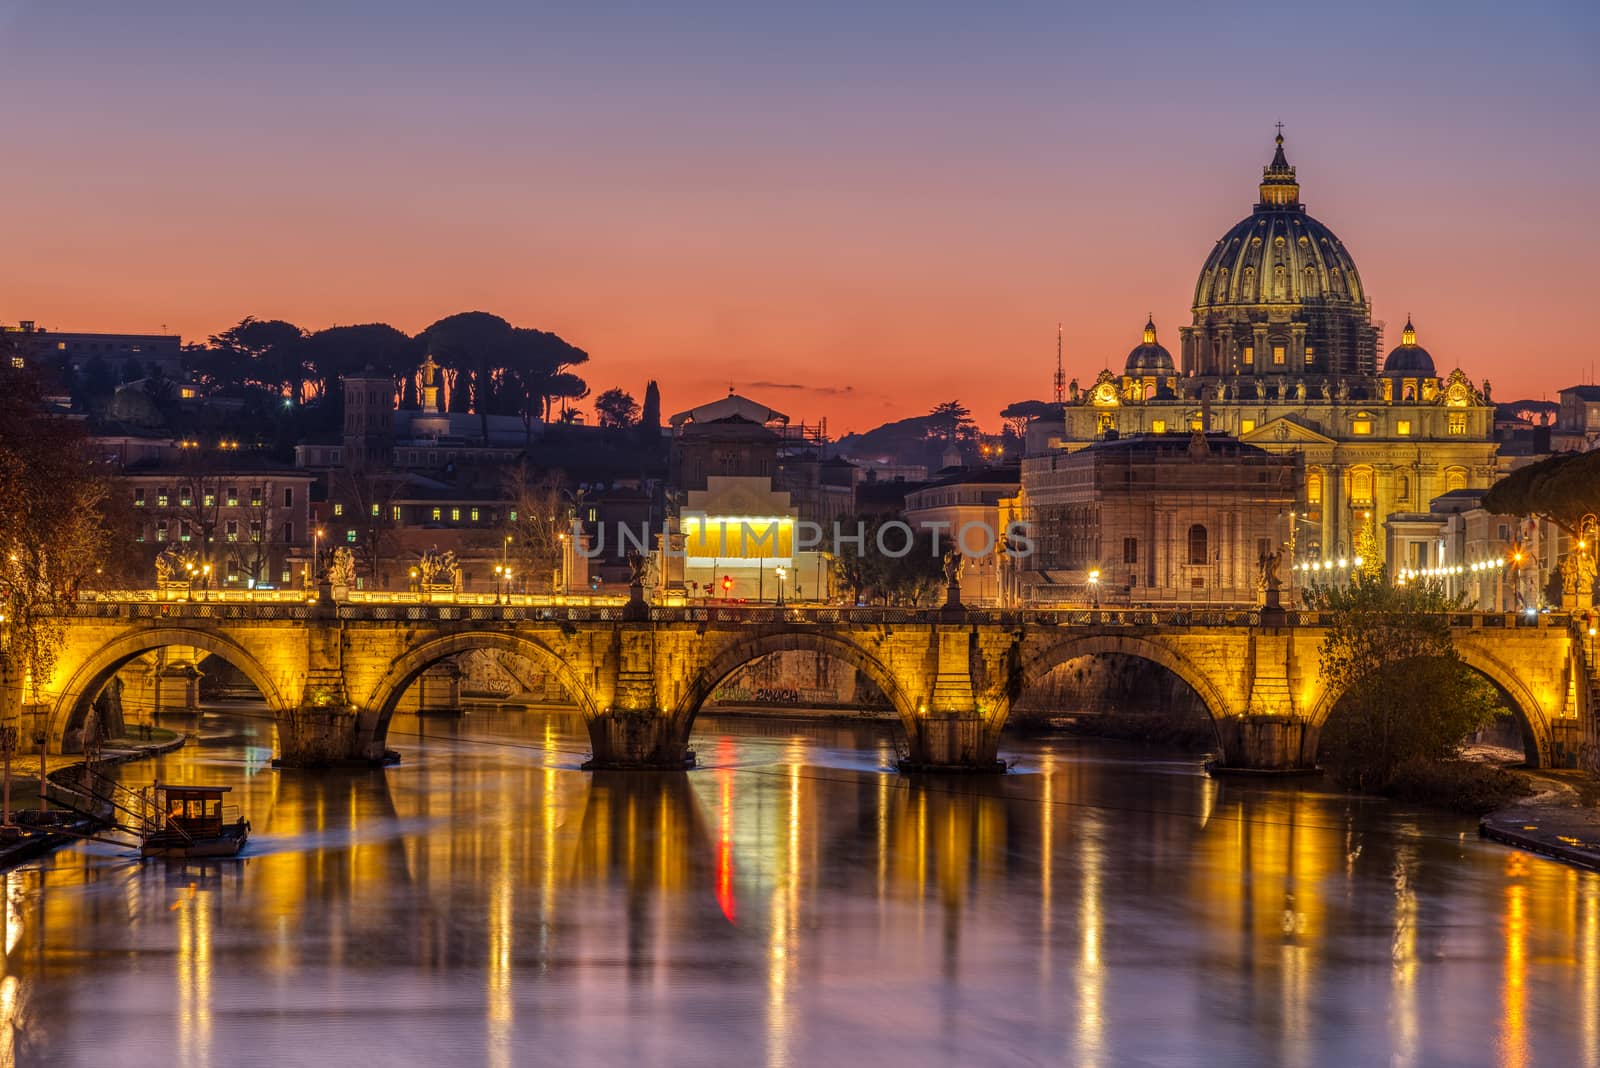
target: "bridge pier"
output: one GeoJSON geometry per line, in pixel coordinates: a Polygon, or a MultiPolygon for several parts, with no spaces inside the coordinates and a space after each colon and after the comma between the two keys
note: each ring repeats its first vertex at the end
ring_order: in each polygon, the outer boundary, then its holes
{"type": "Polygon", "coordinates": [[[688,747],[679,724],[670,716],[660,711],[615,709],[595,716],[587,722],[593,754],[581,767],[585,770],[681,770],[694,766],[695,757],[688,747]]]}
{"type": "Polygon", "coordinates": [[[1263,772],[1302,772],[1314,770],[1319,731],[1307,721],[1297,716],[1271,715],[1248,715],[1216,719],[1215,725],[1221,746],[1221,758],[1217,763],[1218,769],[1263,772]]]}
{"type": "Polygon", "coordinates": [[[997,756],[999,733],[982,715],[950,713],[919,717],[914,731],[908,732],[909,754],[898,763],[902,773],[1004,773],[1007,767],[997,756]]]}

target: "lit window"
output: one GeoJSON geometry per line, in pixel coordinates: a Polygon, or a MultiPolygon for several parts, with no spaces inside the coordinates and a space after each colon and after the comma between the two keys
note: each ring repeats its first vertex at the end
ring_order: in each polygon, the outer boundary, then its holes
{"type": "Polygon", "coordinates": [[[193,500],[192,491],[186,486],[179,489],[179,500],[180,506],[185,507],[191,506],[193,500]]]}
{"type": "Polygon", "coordinates": [[[156,542],[166,542],[168,534],[168,526],[166,521],[159,521],[156,526],[156,542]]]}
{"type": "Polygon", "coordinates": [[[451,522],[459,522],[461,518],[461,510],[458,508],[451,508],[451,522]]]}
{"type": "Polygon", "coordinates": [[[331,513],[333,517],[343,517],[343,503],[334,503],[332,506],[331,513]]]}
{"type": "Polygon", "coordinates": [[[1411,433],[1411,420],[1398,420],[1396,424],[1396,432],[1398,436],[1409,436],[1411,433]]]}
{"type": "Polygon", "coordinates": [[[1448,434],[1452,436],[1462,436],[1466,434],[1466,413],[1456,412],[1458,413],[1450,413],[1448,417],[1448,434]]]}
{"type": "Polygon", "coordinates": [[[371,514],[374,518],[380,515],[380,505],[376,503],[371,505],[371,514]]]}
{"type": "Polygon", "coordinates": [[[509,520],[512,524],[517,522],[517,511],[513,509],[509,511],[509,520]]]}
{"type": "Polygon", "coordinates": [[[1314,363],[1314,349],[1312,346],[1308,345],[1305,350],[1305,363],[1309,366],[1314,363]]]}
{"type": "Polygon", "coordinates": [[[1272,350],[1273,358],[1273,364],[1282,366],[1285,363],[1286,355],[1285,347],[1281,345],[1274,345],[1272,350]]]}
{"type": "Polygon", "coordinates": [[[1152,432],[1158,434],[1164,434],[1166,431],[1166,421],[1161,419],[1157,419],[1152,421],[1152,432]]]}
{"type": "Polygon", "coordinates": [[[226,524],[226,540],[230,543],[236,543],[238,540],[238,522],[235,520],[229,520],[226,524]]]}
{"type": "Polygon", "coordinates": [[[1372,420],[1360,419],[1352,421],[1352,430],[1353,434],[1360,436],[1370,435],[1372,431],[1372,420]]]}
{"type": "Polygon", "coordinates": [[[1372,498],[1373,472],[1370,468],[1361,467],[1353,470],[1351,476],[1351,494],[1353,501],[1361,503],[1370,502],[1372,498]]]}
{"type": "Polygon", "coordinates": [[[191,538],[190,528],[188,522],[182,522],[178,523],[179,537],[180,542],[189,542],[191,538]]]}
{"type": "Polygon", "coordinates": [[[1451,468],[1446,471],[1445,482],[1445,488],[1447,492],[1465,489],[1467,477],[1465,469],[1460,468],[1451,468]]]}
{"type": "Polygon", "coordinates": [[[262,506],[264,500],[262,487],[251,487],[251,506],[258,507],[262,506]]]}
{"type": "Polygon", "coordinates": [[[1242,358],[1243,365],[1249,366],[1253,366],[1254,360],[1253,346],[1247,345],[1243,347],[1242,358]]]}
{"type": "Polygon", "coordinates": [[[1250,419],[1242,419],[1240,423],[1240,434],[1247,434],[1253,431],[1256,425],[1254,420],[1250,419]]]}
{"type": "Polygon", "coordinates": [[[214,506],[216,502],[216,498],[214,493],[208,491],[203,496],[203,505],[208,508],[214,506]]]}
{"type": "Polygon", "coordinates": [[[1306,485],[1306,498],[1309,504],[1320,504],[1323,496],[1323,475],[1319,472],[1314,472],[1308,475],[1306,485]]]}
{"type": "Polygon", "coordinates": [[[25,365],[23,356],[13,356],[10,361],[12,369],[23,369],[25,365]]]}
{"type": "Polygon", "coordinates": [[[169,502],[169,497],[167,487],[160,487],[157,491],[157,507],[166,507],[169,502]]]}
{"type": "Polygon", "coordinates": [[[226,490],[226,504],[230,507],[237,507],[239,498],[237,487],[229,487],[226,490]]]}
{"type": "Polygon", "coordinates": [[[472,508],[470,511],[470,520],[474,522],[479,522],[479,508],[472,508]]]}
{"type": "Polygon", "coordinates": [[[346,534],[346,539],[348,543],[355,543],[357,540],[357,531],[354,529],[347,529],[346,534]]]}
{"type": "Polygon", "coordinates": [[[441,508],[435,506],[431,511],[431,518],[433,521],[437,521],[441,520],[442,516],[441,508]]]}
{"type": "Polygon", "coordinates": [[[399,522],[401,519],[401,507],[397,505],[391,507],[391,519],[395,522],[399,522]]]}
{"type": "Polygon", "coordinates": [[[262,527],[261,523],[252,521],[250,524],[250,541],[258,543],[262,540],[262,527]]]}
{"type": "Polygon", "coordinates": [[[1201,431],[1203,428],[1201,419],[1197,417],[1190,420],[1190,427],[1191,431],[1201,431]]]}
{"type": "Polygon", "coordinates": [[[145,489],[134,489],[134,507],[144,507],[146,503],[145,489]]]}

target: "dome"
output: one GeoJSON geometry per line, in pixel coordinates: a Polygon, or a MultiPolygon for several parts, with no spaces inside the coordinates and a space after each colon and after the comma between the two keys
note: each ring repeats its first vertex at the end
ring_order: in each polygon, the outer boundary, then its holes
{"type": "Polygon", "coordinates": [[[1168,350],[1156,342],[1156,330],[1152,317],[1147,320],[1143,334],[1142,343],[1131,350],[1126,360],[1124,373],[1131,376],[1151,374],[1165,375],[1175,373],[1175,364],[1168,350]]]}
{"type": "Polygon", "coordinates": [[[1429,352],[1417,344],[1415,330],[1409,315],[1402,333],[1401,344],[1389,352],[1382,369],[1385,375],[1401,374],[1431,377],[1436,375],[1435,364],[1429,352]]]}
{"type": "Polygon", "coordinates": [[[1308,214],[1300,199],[1295,169],[1287,162],[1281,131],[1272,161],[1263,171],[1258,200],[1251,213],[1218,239],[1199,272],[1193,299],[1194,329],[1204,335],[1194,350],[1185,349],[1186,363],[1200,374],[1271,370],[1266,363],[1243,358],[1242,346],[1254,347],[1259,325],[1273,331],[1272,344],[1285,346],[1285,357],[1276,369],[1284,372],[1371,373],[1375,362],[1376,334],[1372,327],[1365,289],[1349,250],[1327,226],[1308,214]]]}

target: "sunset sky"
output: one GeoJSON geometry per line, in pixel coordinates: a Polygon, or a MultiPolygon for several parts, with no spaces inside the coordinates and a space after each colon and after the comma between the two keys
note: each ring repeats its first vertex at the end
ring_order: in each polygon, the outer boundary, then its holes
{"type": "Polygon", "coordinates": [[[1600,4],[1291,5],[995,3],[352,3],[231,4],[0,2],[0,321],[34,320],[53,329],[171,331],[199,340],[247,315],[288,319],[308,328],[381,320],[411,332],[446,314],[477,308],[558,333],[592,353],[585,375],[595,390],[660,379],[668,413],[737,389],[833,433],[863,429],[959,397],[992,429],[1006,402],[1049,395],[1058,320],[1064,323],[1067,372],[1081,380],[1121,363],[1149,312],[1174,351],[1200,265],[1216,238],[1249,210],[1280,119],[1308,208],[1350,246],[1391,347],[1408,312],[1438,364],[1493,381],[1496,400],[1543,396],[1592,377],[1600,236],[1600,4]]]}

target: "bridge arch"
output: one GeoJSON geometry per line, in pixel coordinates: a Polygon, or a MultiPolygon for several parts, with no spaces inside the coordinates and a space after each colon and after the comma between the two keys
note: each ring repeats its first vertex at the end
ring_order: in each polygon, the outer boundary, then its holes
{"type": "Polygon", "coordinates": [[[117,672],[135,659],[157,649],[170,646],[189,646],[219,657],[241,671],[258,690],[275,718],[289,706],[271,675],[254,655],[236,641],[208,630],[169,626],[133,632],[112,640],[84,662],[69,678],[51,708],[47,730],[51,748],[59,753],[69,733],[81,728],[90,705],[117,672]]]}
{"type": "MultiPolygon", "coordinates": [[[[1468,642],[1457,642],[1454,647],[1466,665],[1496,685],[1512,701],[1511,711],[1523,733],[1525,752],[1532,767],[1546,766],[1552,757],[1552,732],[1542,705],[1517,674],[1495,655],[1468,642]]],[[[1344,693],[1325,689],[1312,712],[1311,725],[1319,733],[1344,693]]]]}
{"type": "Polygon", "coordinates": [[[915,703],[889,668],[874,655],[850,639],[806,629],[784,628],[741,637],[720,650],[691,679],[673,708],[673,720],[681,725],[681,736],[686,738],[702,705],[725,679],[741,668],[767,655],[789,651],[810,651],[833,657],[859,670],[885,695],[909,732],[916,730],[915,703]]]}
{"type": "Polygon", "coordinates": [[[371,730],[371,736],[379,746],[385,740],[389,724],[399,700],[416,678],[429,668],[445,659],[468,651],[493,650],[510,653],[532,661],[552,671],[568,695],[579,707],[586,721],[595,718],[597,711],[590,690],[562,656],[547,645],[535,639],[498,631],[466,631],[437,638],[411,649],[395,660],[387,672],[360,706],[362,726],[371,730]]]}
{"type": "Polygon", "coordinates": [[[1166,669],[1186,683],[1199,695],[1214,723],[1231,715],[1228,703],[1211,679],[1194,663],[1164,644],[1140,636],[1100,633],[1072,636],[1052,643],[1025,663],[1019,686],[1009,695],[1006,710],[1023,694],[1040,685],[1051,672],[1060,665],[1085,656],[1115,654],[1138,658],[1166,669]]]}

